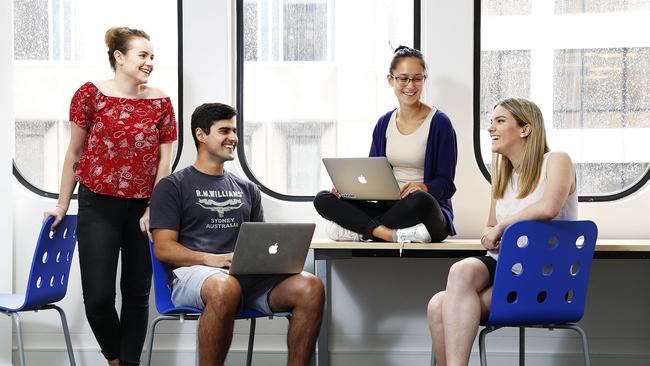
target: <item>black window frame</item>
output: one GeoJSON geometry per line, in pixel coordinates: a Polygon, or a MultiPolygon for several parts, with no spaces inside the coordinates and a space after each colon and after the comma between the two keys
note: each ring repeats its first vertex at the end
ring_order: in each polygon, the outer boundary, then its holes
{"type": "MultiPolygon", "coordinates": [[[[243,100],[244,92],[243,88],[244,82],[244,31],[243,26],[244,4],[244,0],[237,0],[236,3],[236,100],[236,107],[238,111],[237,126],[239,136],[245,136],[244,131],[244,112],[243,100]]],[[[260,190],[271,197],[284,201],[297,202],[304,202],[313,201],[315,196],[311,195],[289,195],[277,192],[267,187],[257,178],[248,164],[246,157],[243,139],[240,139],[237,149],[237,154],[240,165],[247,178],[256,184],[260,190]]],[[[414,9],[413,48],[420,49],[421,43],[421,0],[413,0],[414,9]]]]}
{"type": "MultiPolygon", "coordinates": [[[[178,93],[177,120],[177,131],[178,135],[177,142],[177,151],[172,166],[172,172],[176,169],[182,153],[183,143],[183,77],[183,46],[182,0],[177,0],[177,23],[178,27],[177,31],[178,43],[178,93]]],[[[59,193],[46,191],[32,184],[21,172],[16,163],[14,158],[12,158],[13,174],[17,181],[29,190],[42,197],[58,199],[59,193]]],[[[77,194],[73,194],[71,199],[77,199],[77,194]]]]}
{"type": "MultiPolygon", "coordinates": [[[[481,155],[480,140],[480,86],[480,81],[481,71],[480,67],[481,47],[481,25],[482,15],[481,0],[474,0],[474,38],[473,83],[474,87],[473,94],[473,117],[474,121],[473,128],[473,135],[474,155],[479,169],[487,181],[491,184],[491,175],[484,162],[481,155]]],[[[635,183],[626,189],[612,194],[604,195],[580,195],[578,198],[579,202],[606,202],[618,200],[630,195],[636,192],[646,185],[650,179],[650,168],[648,168],[643,176],[635,183]]]]}

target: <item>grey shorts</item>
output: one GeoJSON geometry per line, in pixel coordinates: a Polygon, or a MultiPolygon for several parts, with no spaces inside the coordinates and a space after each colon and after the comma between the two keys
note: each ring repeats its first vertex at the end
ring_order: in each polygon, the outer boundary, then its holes
{"type": "MultiPolygon", "coordinates": [[[[201,289],[205,280],[211,276],[220,273],[229,274],[227,269],[218,268],[200,265],[193,265],[195,266],[181,267],[173,270],[172,293],[172,301],[175,306],[191,306],[201,309],[205,306],[201,297],[201,289]]],[[[233,276],[239,281],[242,291],[242,298],[240,308],[245,308],[257,310],[265,314],[274,314],[268,303],[268,296],[272,289],[280,282],[289,276],[282,273],[282,275],[239,275],[233,276]]]]}

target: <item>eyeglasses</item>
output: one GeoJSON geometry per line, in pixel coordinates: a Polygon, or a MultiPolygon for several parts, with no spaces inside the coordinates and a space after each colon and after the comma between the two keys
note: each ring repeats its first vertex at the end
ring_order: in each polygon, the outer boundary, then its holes
{"type": "Polygon", "coordinates": [[[409,81],[412,81],[414,85],[422,85],[425,80],[426,80],[427,76],[425,75],[416,75],[412,77],[410,77],[403,75],[396,76],[391,74],[391,78],[392,76],[397,81],[400,86],[404,86],[408,85],[409,81]]]}

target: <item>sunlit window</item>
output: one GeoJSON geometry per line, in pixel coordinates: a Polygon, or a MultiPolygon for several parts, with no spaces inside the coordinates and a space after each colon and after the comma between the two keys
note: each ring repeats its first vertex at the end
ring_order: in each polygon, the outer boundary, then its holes
{"type": "Polygon", "coordinates": [[[483,16],[515,15],[530,15],[531,12],[532,0],[494,0],[490,1],[481,1],[481,12],[483,16]]]}
{"type": "Polygon", "coordinates": [[[46,192],[57,192],[64,155],[68,144],[70,131],[68,111],[70,100],[77,88],[87,81],[95,82],[113,77],[104,42],[105,31],[111,26],[126,26],[144,30],[150,35],[155,54],[155,69],[150,80],[151,85],[162,88],[170,97],[177,110],[178,89],[177,0],[156,1],[152,0],[133,1],[121,0],[106,1],[62,0],[13,0],[14,60],[13,64],[14,132],[15,141],[14,161],[22,177],[35,187],[46,192]],[[156,16],[146,16],[154,7],[156,16]]]}
{"type": "Polygon", "coordinates": [[[370,147],[372,130],[380,115],[395,107],[394,97],[386,79],[393,49],[401,44],[413,46],[413,2],[397,0],[375,1],[297,0],[239,0],[243,25],[238,31],[243,49],[243,99],[238,102],[242,113],[245,161],[255,180],[274,192],[285,195],[314,195],[318,190],[331,187],[331,183],[321,162],[321,157],[350,156],[367,156],[370,147]]]}
{"type": "Polygon", "coordinates": [[[489,73],[481,73],[481,108],[480,115],[481,129],[487,129],[489,122],[489,116],[492,110],[492,106],[499,100],[507,96],[528,98],[530,94],[530,50],[499,50],[497,51],[485,51],[481,52],[481,70],[491,69],[496,71],[489,73]]]}
{"type": "Polygon", "coordinates": [[[581,13],[601,13],[605,12],[638,11],[645,11],[650,10],[650,3],[646,0],[555,0],[555,10],[556,14],[581,13]]]}
{"type": "Polygon", "coordinates": [[[481,8],[480,91],[479,121],[474,125],[480,128],[480,150],[484,164],[490,164],[491,158],[489,137],[486,131],[489,114],[496,101],[506,97],[524,97],[535,101],[543,111],[551,149],[569,152],[576,165],[579,184],[578,189],[581,196],[597,199],[604,196],[617,197],[642,179],[650,167],[650,150],[646,147],[650,134],[650,39],[646,36],[650,30],[647,19],[650,15],[650,0],[533,0],[525,2],[490,0],[476,2],[481,8]]]}

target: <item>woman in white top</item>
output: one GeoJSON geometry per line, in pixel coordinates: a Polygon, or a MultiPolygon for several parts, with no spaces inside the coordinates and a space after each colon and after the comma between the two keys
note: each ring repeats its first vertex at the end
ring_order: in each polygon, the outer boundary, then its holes
{"type": "Polygon", "coordinates": [[[491,301],[492,287],[501,237],[506,227],[519,220],[572,220],[577,218],[577,199],[575,171],[570,157],[564,152],[550,152],[547,144],[543,119],[540,109],[533,102],[523,99],[510,98],[499,102],[493,110],[488,131],[491,137],[493,155],[491,204],[487,223],[480,242],[489,251],[486,256],[466,258],[452,265],[449,272],[446,289],[433,296],[428,305],[427,315],[438,365],[468,365],[472,346],[480,321],[487,318],[491,301]]]}

